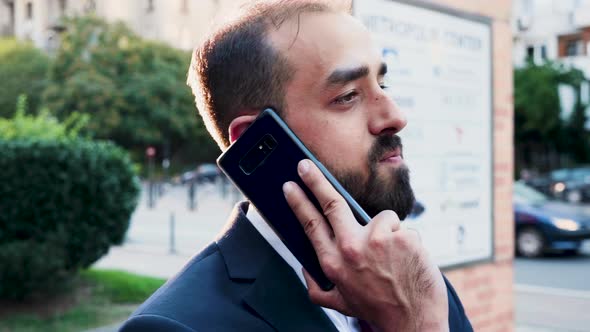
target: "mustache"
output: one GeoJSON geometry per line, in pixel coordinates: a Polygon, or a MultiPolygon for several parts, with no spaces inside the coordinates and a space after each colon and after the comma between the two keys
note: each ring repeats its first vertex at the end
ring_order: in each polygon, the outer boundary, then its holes
{"type": "Polygon", "coordinates": [[[398,148],[400,149],[401,156],[403,157],[403,145],[401,139],[398,135],[384,135],[377,136],[377,139],[371,149],[369,153],[369,161],[374,164],[380,161],[383,155],[394,150],[398,148]]]}

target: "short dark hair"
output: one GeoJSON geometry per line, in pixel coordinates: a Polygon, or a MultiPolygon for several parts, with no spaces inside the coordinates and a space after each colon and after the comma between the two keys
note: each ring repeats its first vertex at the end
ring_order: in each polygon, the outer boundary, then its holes
{"type": "Polygon", "coordinates": [[[284,56],[269,43],[267,36],[271,28],[278,29],[287,20],[308,12],[329,12],[337,9],[326,1],[316,0],[281,0],[255,4],[244,11],[244,14],[215,33],[193,52],[187,83],[192,89],[199,112],[209,132],[222,149],[230,145],[228,129],[232,120],[238,116],[242,109],[261,110],[265,107],[274,107],[280,114],[286,105],[284,103],[285,87],[293,75],[293,70],[284,56]]]}

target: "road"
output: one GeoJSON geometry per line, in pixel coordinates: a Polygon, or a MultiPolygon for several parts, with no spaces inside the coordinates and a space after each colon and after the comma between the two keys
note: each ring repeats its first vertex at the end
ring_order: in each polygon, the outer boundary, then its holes
{"type": "Polygon", "coordinates": [[[587,241],[584,245],[582,253],[576,256],[551,255],[543,258],[537,259],[516,258],[514,263],[515,273],[515,283],[521,284],[577,290],[590,291],[590,243],[587,241]]]}
{"type": "Polygon", "coordinates": [[[590,242],[586,241],[580,256],[566,256],[554,254],[540,259],[534,259],[516,258],[514,263],[515,279],[516,319],[517,323],[548,328],[547,331],[590,331],[590,242]]]}

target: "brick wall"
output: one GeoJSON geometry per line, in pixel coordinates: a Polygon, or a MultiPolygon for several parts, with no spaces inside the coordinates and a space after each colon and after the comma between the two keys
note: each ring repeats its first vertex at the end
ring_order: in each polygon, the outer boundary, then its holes
{"type": "Polygon", "coordinates": [[[434,0],[430,2],[471,13],[487,16],[493,18],[494,110],[494,170],[495,174],[494,185],[495,203],[494,201],[495,257],[494,262],[447,271],[446,274],[456,288],[476,331],[514,331],[514,305],[512,288],[513,280],[513,272],[514,234],[512,204],[513,162],[513,83],[511,55],[512,49],[512,39],[510,23],[511,1],[507,0],[486,1],[482,0],[434,0]]]}

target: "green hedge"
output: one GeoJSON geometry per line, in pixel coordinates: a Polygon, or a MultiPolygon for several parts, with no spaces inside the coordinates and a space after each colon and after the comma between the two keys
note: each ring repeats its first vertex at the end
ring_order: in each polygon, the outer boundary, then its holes
{"type": "Polygon", "coordinates": [[[109,251],[110,245],[122,243],[129,224],[130,217],[136,206],[139,192],[139,181],[133,172],[131,162],[126,152],[110,143],[81,140],[43,141],[20,140],[12,141],[0,140],[0,298],[23,298],[41,291],[50,291],[54,285],[77,273],[80,268],[88,267],[109,251]]]}

